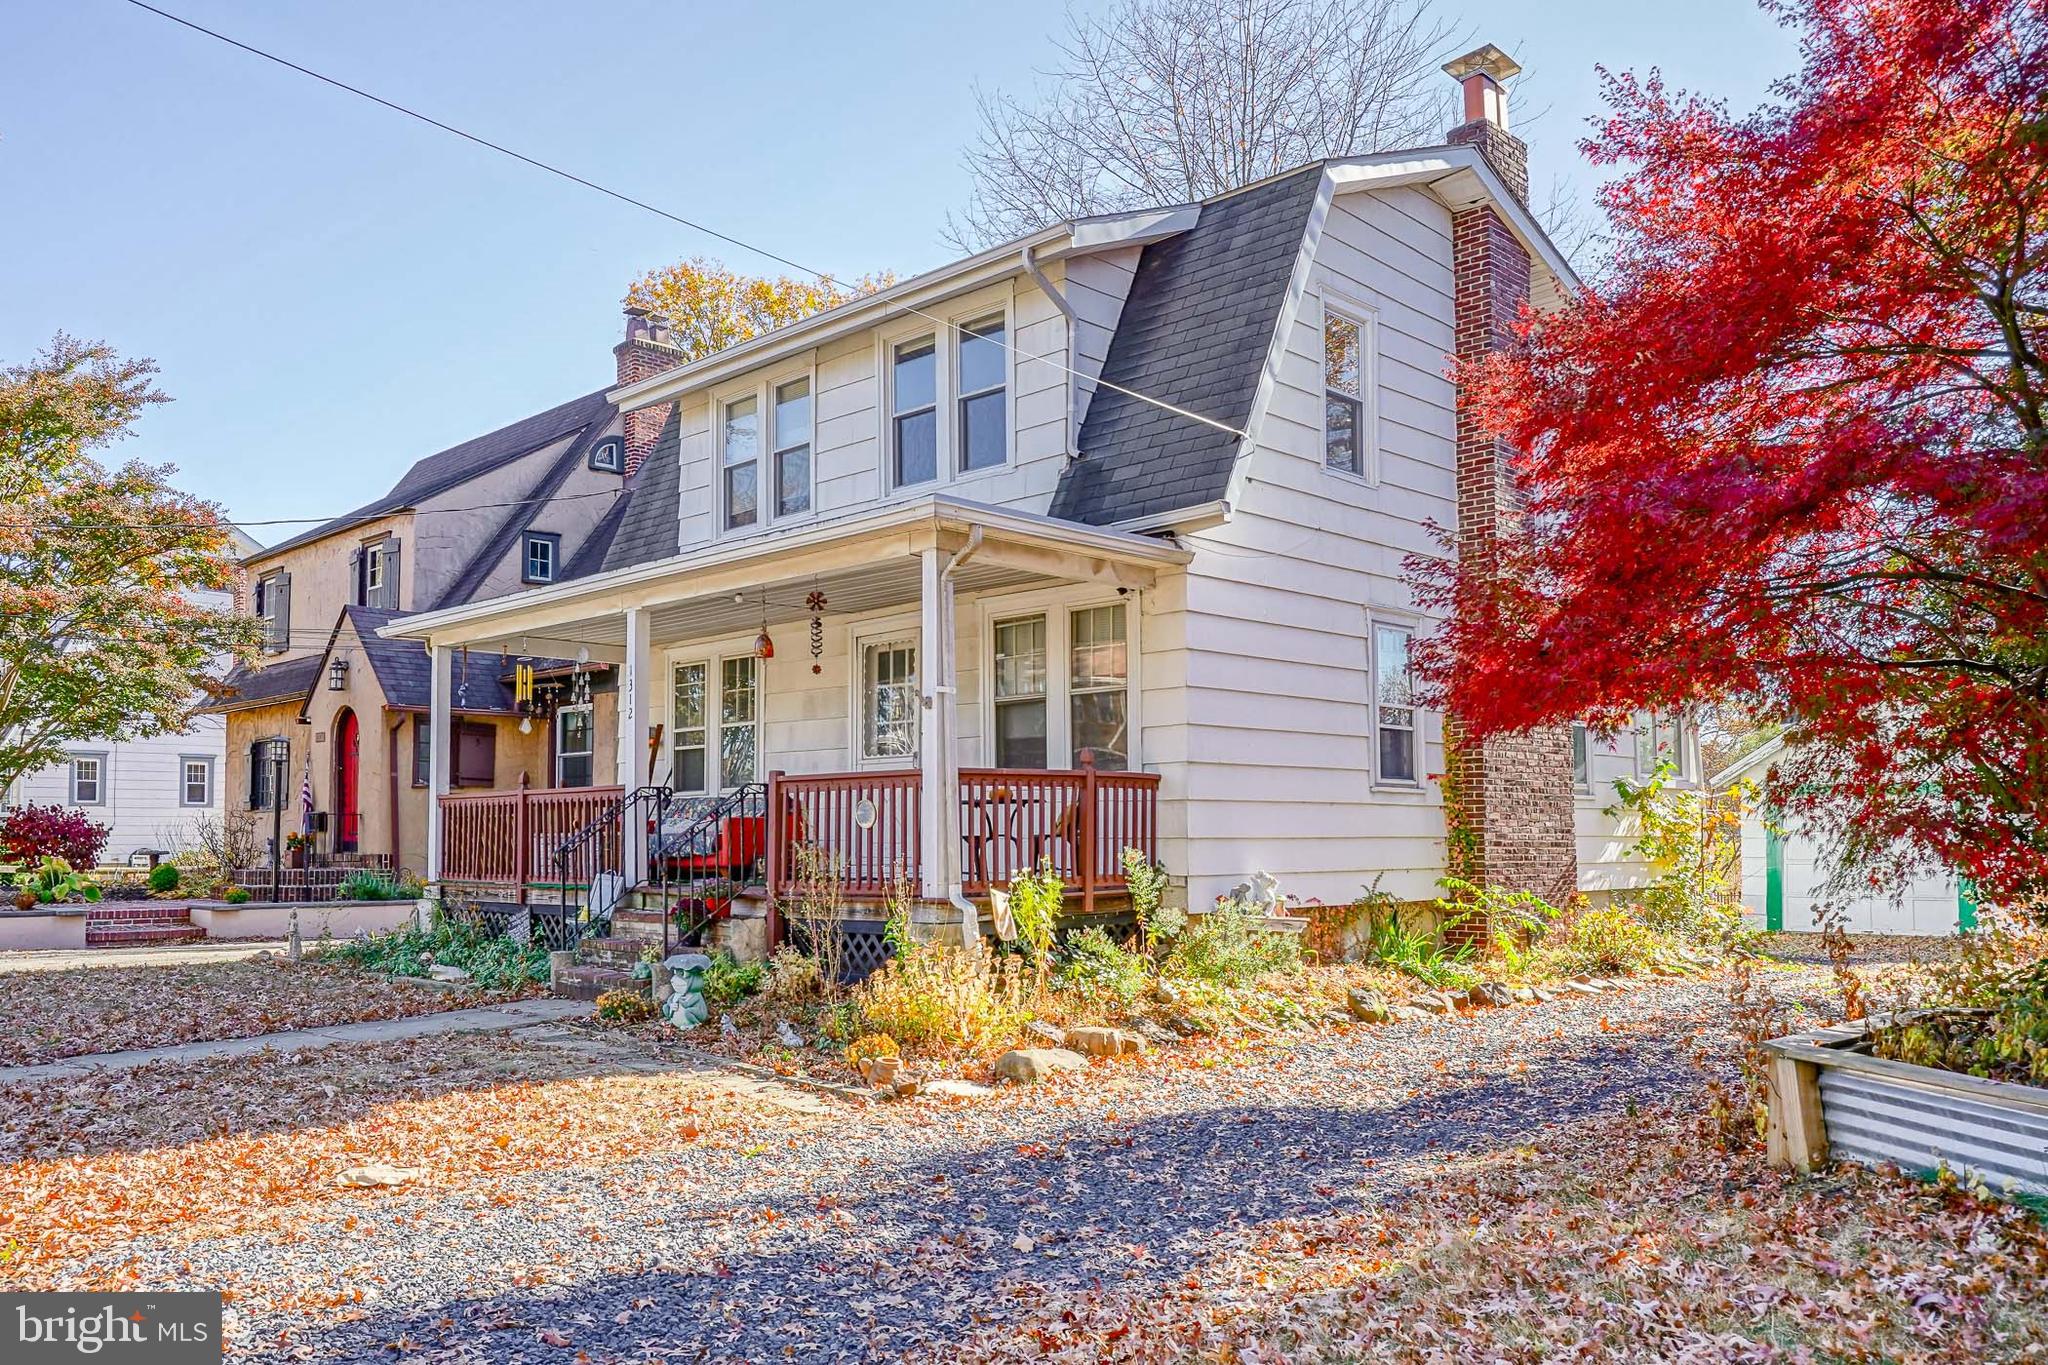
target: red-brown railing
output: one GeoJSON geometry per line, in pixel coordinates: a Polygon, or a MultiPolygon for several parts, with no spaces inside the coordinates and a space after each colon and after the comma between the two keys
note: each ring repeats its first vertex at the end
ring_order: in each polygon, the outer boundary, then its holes
{"type": "MultiPolygon", "coordinates": [[[[1098,771],[1085,763],[1074,770],[963,769],[960,774],[960,827],[963,886],[968,894],[980,894],[1047,860],[1089,912],[1097,893],[1123,889],[1122,850],[1132,846],[1157,859],[1157,774],[1098,771]]],[[[899,877],[915,884],[920,861],[919,774],[913,771],[792,776],[776,773],[769,778],[769,890],[775,893],[796,880],[800,847],[814,848],[841,868],[846,896],[865,898],[884,896],[899,877]]]]}
{"type": "MultiPolygon", "coordinates": [[[[554,854],[569,839],[615,806],[623,792],[616,786],[533,790],[522,776],[519,787],[508,790],[451,793],[441,797],[442,880],[505,887],[522,901],[530,883],[553,884],[559,872],[554,854]]],[[[568,872],[568,881],[587,884],[593,871],[617,870],[617,838],[590,842],[586,852],[568,872]]]]}
{"type": "Polygon", "coordinates": [[[832,861],[839,871],[845,895],[867,898],[885,896],[899,879],[915,884],[920,860],[919,773],[913,771],[839,774],[793,777],[771,772],[768,783],[769,888],[774,892],[801,879],[799,850],[808,846],[832,861]]]}

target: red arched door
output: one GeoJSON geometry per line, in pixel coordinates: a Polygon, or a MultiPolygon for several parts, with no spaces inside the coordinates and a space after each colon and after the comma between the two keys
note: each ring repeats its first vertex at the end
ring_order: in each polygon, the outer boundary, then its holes
{"type": "Polygon", "coordinates": [[[344,709],[338,714],[335,728],[336,764],[334,795],[334,846],[337,852],[357,852],[360,825],[359,790],[360,728],[353,710],[344,709]]]}

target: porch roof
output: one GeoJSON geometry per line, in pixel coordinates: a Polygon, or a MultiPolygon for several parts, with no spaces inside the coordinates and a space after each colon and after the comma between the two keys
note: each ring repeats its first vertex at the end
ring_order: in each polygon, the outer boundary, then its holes
{"type": "Polygon", "coordinates": [[[407,616],[382,627],[380,635],[444,646],[518,644],[523,651],[570,655],[586,649],[591,658],[618,663],[623,657],[625,610],[649,607],[656,641],[706,637],[799,620],[809,614],[805,599],[814,588],[825,592],[833,615],[914,603],[919,595],[918,551],[933,547],[960,553],[954,583],[964,593],[1049,582],[1111,582],[1124,587],[1147,587],[1159,569],[1185,565],[1192,553],[1158,537],[1082,525],[940,495],[822,520],[795,531],[721,543],[642,564],[501,598],[407,616]]]}

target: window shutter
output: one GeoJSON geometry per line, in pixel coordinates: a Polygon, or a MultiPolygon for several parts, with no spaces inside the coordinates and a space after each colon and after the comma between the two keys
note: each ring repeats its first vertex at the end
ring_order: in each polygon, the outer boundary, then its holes
{"type": "Polygon", "coordinates": [[[351,552],[349,561],[350,595],[350,605],[369,605],[366,585],[367,577],[364,548],[359,548],[351,552]]]}
{"type": "Polygon", "coordinates": [[[373,605],[394,610],[401,608],[399,584],[400,562],[400,542],[396,537],[386,540],[379,552],[383,559],[381,586],[378,599],[373,605]]]}
{"type": "Polygon", "coordinates": [[[264,766],[263,758],[264,742],[259,740],[251,745],[248,751],[249,759],[249,772],[248,805],[250,810],[260,810],[264,808],[263,796],[264,766]]]}
{"type": "Polygon", "coordinates": [[[274,650],[281,653],[290,650],[291,643],[291,574],[283,573],[275,578],[273,588],[274,602],[272,610],[271,629],[274,650]]]}

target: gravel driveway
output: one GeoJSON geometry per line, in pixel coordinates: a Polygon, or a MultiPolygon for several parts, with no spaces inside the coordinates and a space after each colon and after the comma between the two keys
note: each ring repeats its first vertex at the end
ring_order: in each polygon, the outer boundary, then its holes
{"type": "Polygon", "coordinates": [[[1724,1007],[1714,986],[1665,981],[1614,994],[1438,1021],[1324,1032],[1307,1040],[1097,1068],[1084,1077],[968,1103],[934,1098],[822,1116],[776,1115],[751,1130],[752,1144],[603,1167],[546,1171],[455,1194],[397,1193],[300,1224],[294,1236],[108,1249],[155,1288],[243,1285],[364,1292],[364,1306],[340,1314],[258,1308],[268,1295],[243,1293],[238,1340],[252,1359],[538,1361],[542,1360],[811,1361],[944,1357],[963,1332],[1001,1324],[1043,1295],[1111,1282],[1176,1283],[1264,1219],[1337,1211],[1392,1197],[1442,1164],[1517,1142],[1544,1125],[1616,1111],[1697,1076],[1686,1058],[1688,1037],[1724,1007]]]}

